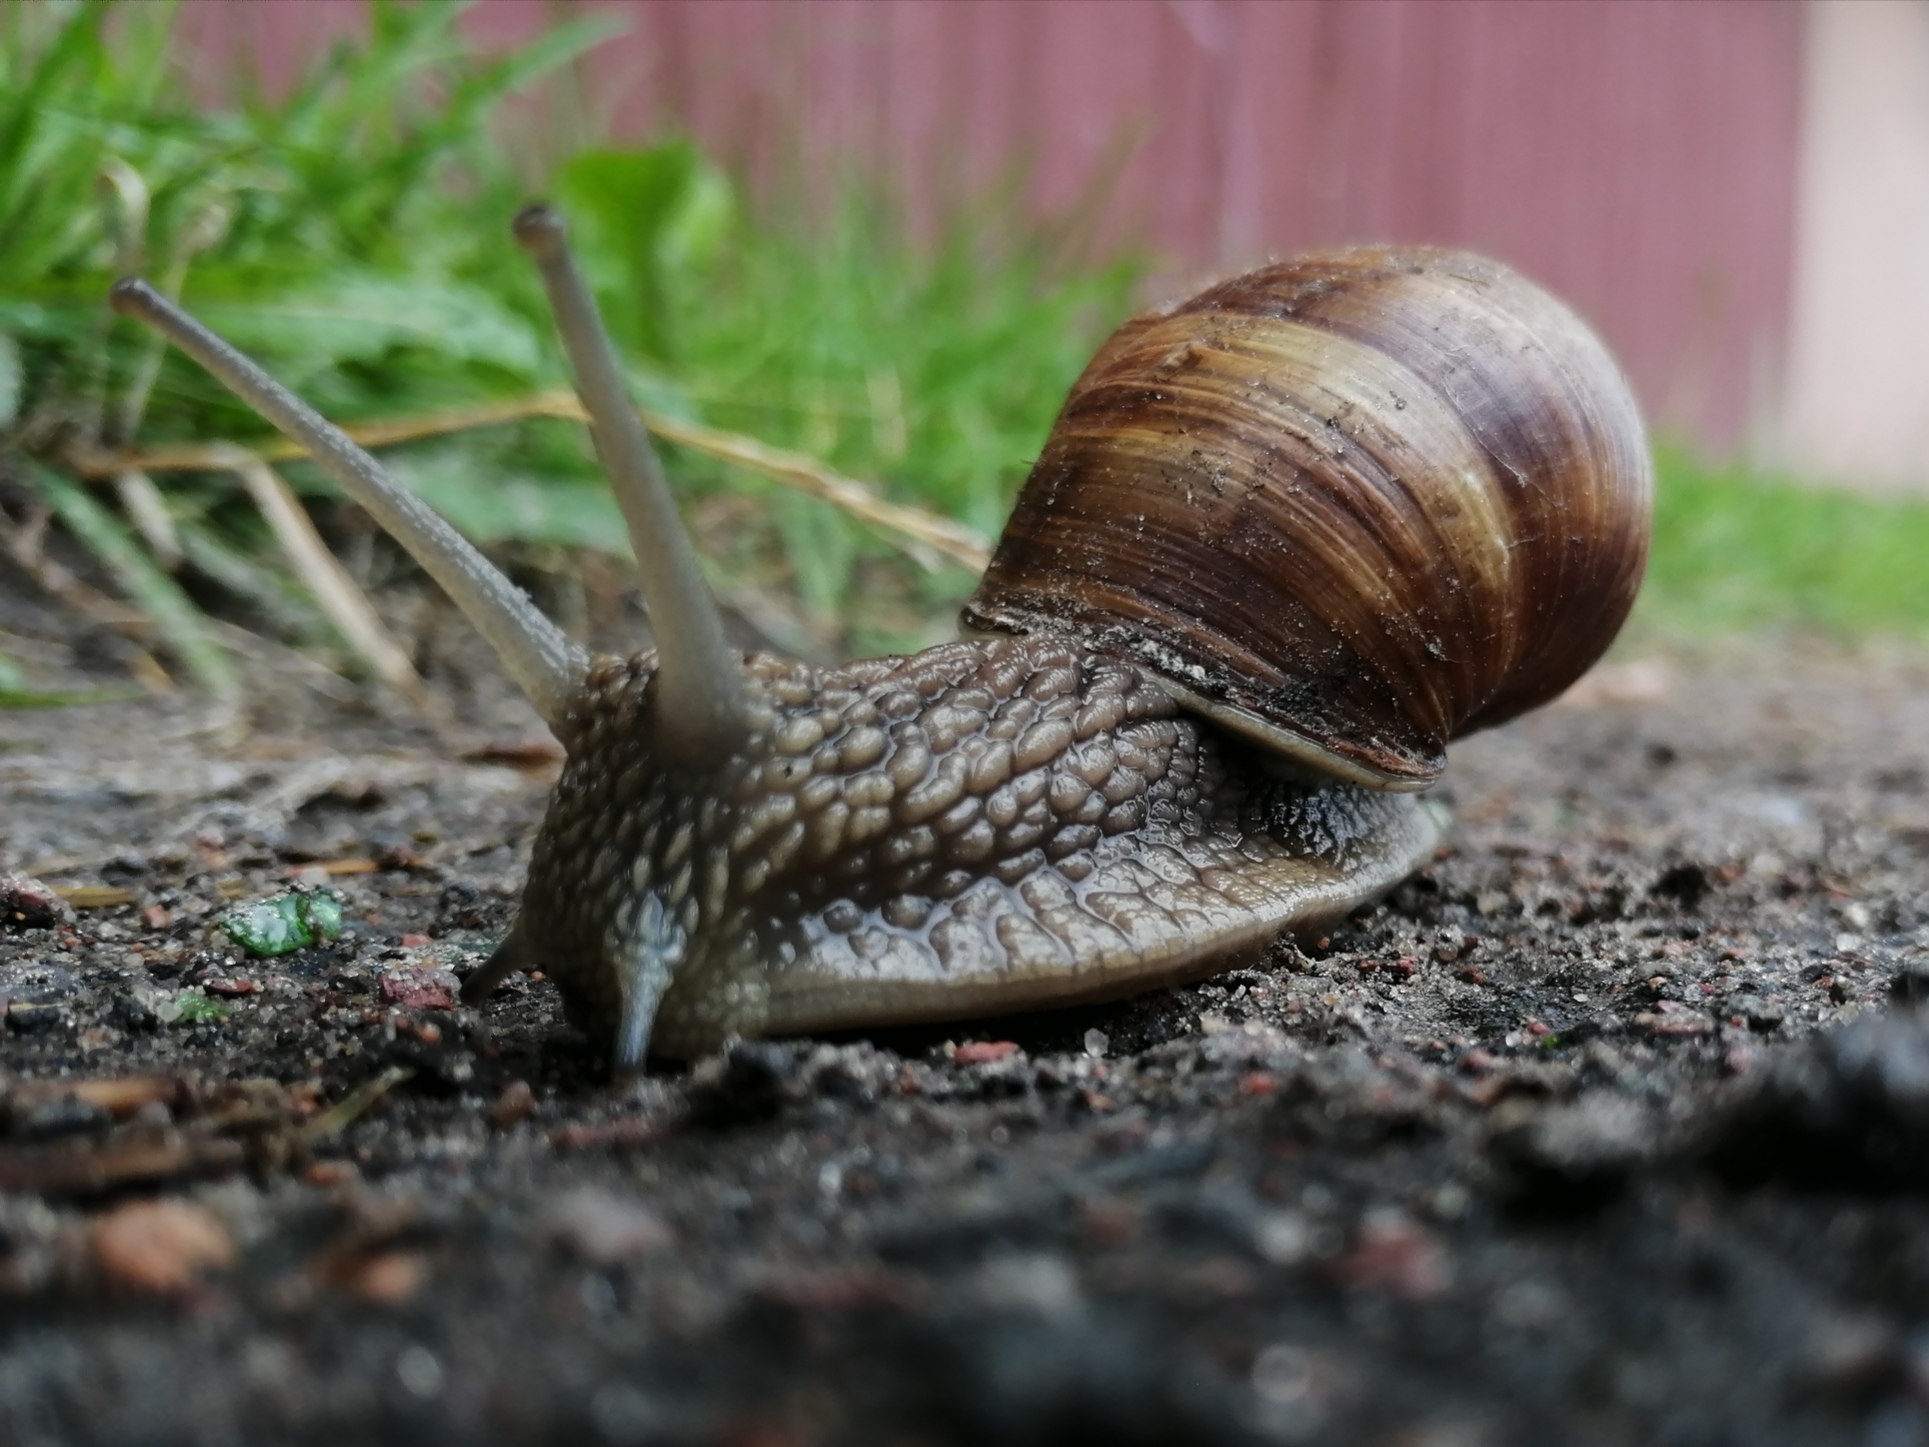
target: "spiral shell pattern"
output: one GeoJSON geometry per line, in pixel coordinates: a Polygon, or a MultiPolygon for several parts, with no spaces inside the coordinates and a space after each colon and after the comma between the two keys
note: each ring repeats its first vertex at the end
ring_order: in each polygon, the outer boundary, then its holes
{"type": "Polygon", "coordinates": [[[1446,742],[1555,698],[1603,653],[1626,617],[1645,567],[1652,493],[1650,456],[1633,395],[1602,343],[1565,305],[1502,265],[1465,253],[1416,248],[1364,248],[1297,258],[1232,279],[1172,308],[1130,320],[1108,340],[1072,390],[963,621],[988,632],[1070,631],[1155,671],[1182,700],[1317,771],[1389,789],[1425,788],[1443,768],[1446,742]]]}

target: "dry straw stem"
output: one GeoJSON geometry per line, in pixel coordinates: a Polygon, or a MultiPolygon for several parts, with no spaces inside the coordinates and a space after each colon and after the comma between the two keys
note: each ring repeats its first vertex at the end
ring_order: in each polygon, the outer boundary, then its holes
{"type": "MultiPolygon", "coordinates": [[[[426,707],[430,696],[405,651],[391,634],[352,577],[329,550],[291,489],[256,452],[224,442],[198,446],[196,468],[232,472],[242,483],[288,559],[327,618],[373,674],[417,705],[426,707]]],[[[74,459],[76,470],[87,476],[113,476],[117,485],[134,475],[146,481],[146,471],[114,465],[106,454],[86,454],[74,459]]],[[[44,587],[73,604],[77,600],[61,578],[39,578],[44,587]]],[[[159,552],[154,536],[143,528],[144,539],[159,552]]],[[[99,608],[87,609],[92,616],[100,617],[99,608]]]]}
{"type": "Polygon", "coordinates": [[[128,470],[117,475],[113,482],[123,512],[162,567],[171,572],[177,569],[184,559],[179,539],[158,488],[146,473],[138,470],[128,470]]]}
{"type": "MultiPolygon", "coordinates": [[[[926,510],[883,500],[870,486],[841,474],[806,454],[768,446],[752,438],[640,409],[648,429],[657,437],[756,472],[826,502],[904,541],[907,552],[929,569],[941,556],[974,572],[983,572],[991,556],[988,542],[972,530],[926,510]]],[[[342,429],[361,446],[376,447],[543,417],[588,423],[588,416],[575,396],[555,390],[516,400],[362,424],[342,429]]],[[[86,477],[109,478],[133,468],[154,472],[230,469],[223,458],[234,443],[184,444],[90,454],[76,460],[78,468],[86,477]]],[[[306,455],[292,443],[278,440],[245,450],[264,463],[291,460],[306,455]]]]}
{"type": "Polygon", "coordinates": [[[257,454],[226,444],[215,450],[224,459],[217,465],[238,476],[290,562],[325,614],[377,677],[423,708],[430,698],[407,653],[383,623],[363,591],[327,547],[287,483],[257,454]]]}

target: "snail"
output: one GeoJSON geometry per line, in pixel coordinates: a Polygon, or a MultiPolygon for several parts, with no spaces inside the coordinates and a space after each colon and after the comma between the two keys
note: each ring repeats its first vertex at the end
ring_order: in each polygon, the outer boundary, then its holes
{"type": "Polygon", "coordinates": [[[473,1003],[517,969],[545,968],[574,1022],[607,1044],[617,1070],[710,1052],[730,1037],[970,1017],[1127,995],[1251,962],[1283,935],[1318,931],[1393,887],[1433,854],[1441,823],[1420,794],[1441,772],[1446,742],[1554,698],[1599,657],[1627,615],[1644,566],[1652,483],[1643,430],[1629,389],[1600,341],[1562,304],[1500,264],[1449,250],[1368,247],[1284,261],[1126,322],[1075,383],[964,617],[965,638],[918,653],[818,668],[767,653],[732,653],[555,212],[535,205],[516,217],[515,235],[540,268],[598,449],[627,520],[657,647],[633,658],[589,657],[450,527],[266,374],[138,279],[116,284],[114,305],[156,327],[311,454],[440,583],[488,639],[566,750],[513,927],[463,992],[473,1003]]]}

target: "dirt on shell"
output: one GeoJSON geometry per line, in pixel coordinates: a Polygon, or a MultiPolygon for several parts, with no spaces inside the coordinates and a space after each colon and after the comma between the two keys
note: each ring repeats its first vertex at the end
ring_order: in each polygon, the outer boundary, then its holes
{"type": "Polygon", "coordinates": [[[300,697],[268,681],[244,724],[200,733],[194,708],[143,701],[0,718],[0,912],[0,1437],[17,1443],[881,1443],[1858,1444],[1929,1444],[1929,738],[1929,658],[1779,643],[1613,664],[1564,704],[1454,750],[1451,841],[1420,875],[1313,949],[1280,946],[1263,967],[1109,1006],[845,1037],[755,1042],[619,1090],[542,980],[516,980],[479,1010],[453,998],[508,922],[556,760],[532,714],[488,687],[454,694],[439,728],[300,697]],[[233,903],[326,886],[346,905],[339,939],[274,958],[245,955],[213,923],[233,903]]]}

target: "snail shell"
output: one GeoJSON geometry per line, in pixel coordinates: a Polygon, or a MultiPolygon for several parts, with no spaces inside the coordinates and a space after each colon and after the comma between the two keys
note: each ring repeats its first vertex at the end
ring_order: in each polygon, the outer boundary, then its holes
{"type": "Polygon", "coordinates": [[[1153,669],[1190,705],[1318,773],[1393,789],[1423,788],[1441,772],[1446,741],[1553,699],[1599,657],[1627,617],[1645,565],[1652,486],[1648,451],[1633,396],[1605,348],[1577,316],[1516,273],[1473,254],[1416,248],[1364,248],[1299,258],[1241,276],[1120,328],[1079,378],[1023,491],[964,621],[978,631],[1075,633],[1153,669]]]}
{"type": "Polygon", "coordinates": [[[1317,929],[1396,884],[1432,853],[1439,824],[1415,791],[1439,773],[1446,740],[1552,698],[1600,654],[1627,613],[1644,558],[1650,483],[1645,442],[1627,386],[1588,329],[1544,293],[1494,263],[1449,252],[1362,249],[1271,266],[1123,326],[1076,384],[964,621],[994,635],[821,671],[771,654],[731,654],[554,213],[533,207],[517,219],[518,238],[538,260],[637,555],[659,649],[629,660],[588,658],[486,561],[338,432],[142,282],[118,284],[114,304],[162,329],[308,451],[422,562],[484,632],[564,745],[568,760],[537,839],[518,921],[463,995],[473,1002],[513,969],[545,966],[574,1018],[630,1069],[650,1051],[689,1057],[734,1035],[962,1017],[1127,994],[1250,961],[1283,933],[1317,929]]]}

